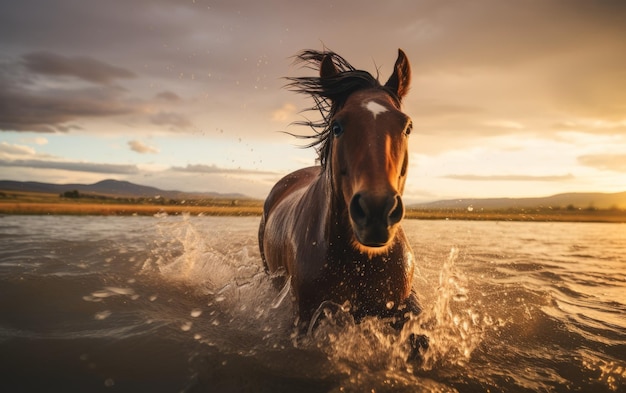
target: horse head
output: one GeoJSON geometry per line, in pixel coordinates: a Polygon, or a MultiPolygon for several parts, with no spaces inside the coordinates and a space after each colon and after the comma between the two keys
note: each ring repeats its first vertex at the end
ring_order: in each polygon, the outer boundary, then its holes
{"type": "Polygon", "coordinates": [[[404,206],[402,198],[408,167],[408,139],[412,126],[410,118],[401,111],[401,101],[408,91],[410,80],[410,65],[403,51],[399,51],[392,75],[385,84],[345,90],[340,94],[332,94],[333,85],[346,84],[346,78],[354,78],[354,71],[344,72],[337,68],[331,56],[325,56],[320,63],[320,79],[334,108],[327,120],[329,139],[326,155],[326,164],[338,202],[345,207],[353,234],[353,245],[362,251],[373,254],[384,252],[394,239],[398,226],[404,215],[404,206]]]}

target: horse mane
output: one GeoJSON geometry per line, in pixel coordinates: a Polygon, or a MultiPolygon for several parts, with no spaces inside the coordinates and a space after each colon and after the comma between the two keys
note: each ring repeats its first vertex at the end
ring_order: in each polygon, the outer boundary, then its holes
{"type": "Polygon", "coordinates": [[[295,56],[294,64],[302,64],[302,68],[314,70],[319,74],[322,61],[328,56],[332,61],[338,71],[335,75],[323,79],[319,76],[309,77],[290,77],[286,78],[289,82],[286,86],[289,90],[310,96],[313,100],[315,105],[303,111],[318,111],[322,119],[315,121],[310,120],[298,121],[291,124],[307,126],[313,130],[313,135],[288,134],[303,139],[310,139],[314,140],[303,147],[308,148],[315,146],[320,164],[325,169],[327,158],[330,152],[331,136],[331,120],[339,109],[341,109],[350,95],[357,91],[372,88],[379,88],[384,90],[399,102],[394,92],[381,85],[377,77],[372,76],[369,72],[356,69],[341,56],[331,51],[305,50],[295,56]]]}

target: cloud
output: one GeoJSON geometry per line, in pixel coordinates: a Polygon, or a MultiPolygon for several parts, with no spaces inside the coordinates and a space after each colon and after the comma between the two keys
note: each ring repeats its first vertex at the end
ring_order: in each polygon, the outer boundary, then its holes
{"type": "MultiPolygon", "coordinates": [[[[105,85],[76,87],[54,84],[47,81],[35,80],[29,70],[22,69],[20,65],[15,63],[5,63],[4,67],[0,67],[0,130],[7,131],[62,132],[81,128],[77,125],[71,123],[87,118],[109,117],[141,112],[137,104],[129,102],[123,95],[123,91],[113,86],[105,85]]],[[[100,72],[100,80],[110,80],[105,77],[104,72],[100,72]]]]}
{"type": "Polygon", "coordinates": [[[20,156],[27,155],[33,155],[37,152],[32,148],[28,146],[19,145],[15,144],[10,144],[4,141],[0,143],[0,156],[5,154],[10,155],[16,155],[20,156]]]}
{"type": "Polygon", "coordinates": [[[150,117],[151,122],[156,125],[165,126],[171,126],[176,129],[183,129],[190,128],[193,124],[183,115],[178,113],[170,112],[165,112],[161,111],[151,116],[150,117]]]}
{"type": "Polygon", "coordinates": [[[572,174],[560,175],[537,176],[531,175],[474,175],[466,174],[464,175],[447,175],[441,177],[447,179],[469,181],[537,181],[546,182],[563,181],[572,180],[575,178],[572,174]]]}
{"type": "MultiPolygon", "coordinates": [[[[23,131],[51,133],[85,129],[78,122],[88,122],[92,119],[128,116],[134,116],[132,123],[147,121],[153,124],[178,129],[186,129],[192,126],[191,121],[182,114],[169,111],[159,111],[145,117],[145,113],[155,112],[147,106],[152,101],[128,97],[128,91],[112,84],[119,79],[139,77],[130,70],[107,63],[95,58],[82,56],[72,57],[49,52],[33,52],[22,56],[21,61],[6,62],[0,65],[0,131],[23,131]],[[79,85],[54,81],[51,77],[71,77],[91,84],[79,85]]],[[[171,104],[181,101],[180,96],[170,91],[165,90],[156,94],[154,104],[162,103],[171,104]]],[[[148,152],[144,149],[136,147],[143,152],[148,152]]]]}
{"type": "Polygon", "coordinates": [[[522,124],[518,122],[509,120],[491,120],[493,121],[488,121],[484,122],[484,125],[491,127],[507,129],[508,130],[521,130],[525,128],[526,127],[522,124]]]}
{"type": "MultiPolygon", "coordinates": [[[[77,123],[89,122],[94,119],[134,116],[132,123],[147,121],[153,124],[178,129],[187,129],[193,125],[183,114],[165,111],[146,116],[149,101],[129,97],[127,91],[111,84],[115,79],[135,77],[130,71],[88,57],[67,57],[47,52],[38,52],[25,55],[23,64],[18,62],[11,62],[0,64],[0,131],[17,131],[55,133],[86,129],[77,123]],[[95,85],[77,85],[69,83],[58,83],[39,76],[71,76],[81,80],[95,83],[95,85]]],[[[177,94],[169,91],[163,91],[156,94],[155,100],[171,104],[181,100],[177,94]]]]}
{"type": "Polygon", "coordinates": [[[78,127],[66,124],[87,117],[107,117],[132,113],[137,110],[132,106],[121,101],[119,96],[114,91],[88,88],[75,90],[53,89],[37,93],[26,90],[0,90],[0,130],[8,131],[61,132],[78,127]]]}
{"type": "Polygon", "coordinates": [[[33,138],[32,139],[32,143],[39,145],[44,145],[48,144],[48,142],[47,138],[41,137],[35,137],[33,138]]]}
{"type": "Polygon", "coordinates": [[[613,121],[604,119],[592,118],[584,118],[581,119],[559,122],[552,124],[552,128],[558,131],[583,132],[596,135],[598,134],[613,135],[620,135],[618,134],[626,135],[626,118],[618,121],[613,121]]]}
{"type": "MultiPolygon", "coordinates": [[[[583,0],[534,2],[526,8],[514,2],[488,1],[472,2],[455,0],[447,2],[415,2],[412,10],[405,13],[396,23],[403,22],[411,30],[421,50],[419,64],[428,64],[431,72],[465,67],[480,68],[522,67],[537,62],[584,52],[597,46],[598,42],[604,42],[604,49],[613,50],[624,47],[624,43],[613,38],[626,30],[621,17],[626,10],[626,3],[619,1],[606,1],[591,4],[583,0]],[[416,11],[421,17],[415,19],[416,11]]],[[[623,58],[624,54],[615,53],[623,58]]]]}
{"type": "Polygon", "coordinates": [[[53,53],[47,52],[33,52],[23,56],[23,63],[28,70],[34,73],[55,76],[68,76],[73,77],[97,84],[108,84],[112,82],[116,79],[125,78],[134,78],[137,76],[132,72],[120,67],[114,66],[96,59],[84,56],[74,57],[68,57],[53,53]]]}
{"type": "Polygon", "coordinates": [[[132,140],[127,142],[131,150],[141,154],[150,153],[159,153],[159,149],[152,146],[147,145],[140,141],[136,140],[132,140]]]}
{"type": "Polygon", "coordinates": [[[171,168],[173,171],[194,173],[213,174],[227,174],[250,175],[279,175],[278,173],[269,171],[259,171],[255,170],[243,169],[222,168],[215,165],[189,164],[184,167],[177,167],[175,166],[171,168]]]}
{"type": "Polygon", "coordinates": [[[290,103],[286,103],[280,108],[273,111],[271,117],[273,121],[278,122],[284,123],[294,115],[297,111],[297,107],[290,103]]]}
{"type": "Polygon", "coordinates": [[[104,174],[135,174],[139,172],[139,169],[134,165],[112,164],[108,164],[81,162],[53,161],[31,159],[9,160],[0,159],[0,167],[20,167],[40,169],[53,169],[70,171],[85,172],[104,174]]]}
{"type": "Polygon", "coordinates": [[[622,172],[626,173],[626,154],[597,154],[595,155],[585,155],[578,157],[578,162],[585,166],[592,167],[598,169],[618,172],[622,172]]]}
{"type": "Polygon", "coordinates": [[[181,100],[180,96],[172,92],[168,91],[164,91],[157,93],[155,97],[156,99],[168,102],[177,102],[181,100]]]}

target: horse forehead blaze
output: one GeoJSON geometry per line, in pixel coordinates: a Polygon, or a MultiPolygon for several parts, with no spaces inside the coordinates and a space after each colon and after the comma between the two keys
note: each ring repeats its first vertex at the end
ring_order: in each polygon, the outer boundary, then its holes
{"type": "Polygon", "coordinates": [[[388,111],[388,109],[384,106],[373,100],[365,100],[362,105],[365,109],[366,109],[373,115],[374,119],[380,114],[388,111]]]}

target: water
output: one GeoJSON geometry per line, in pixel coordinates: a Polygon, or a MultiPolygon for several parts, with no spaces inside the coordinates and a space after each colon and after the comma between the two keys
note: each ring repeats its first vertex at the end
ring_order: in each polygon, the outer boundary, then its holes
{"type": "Polygon", "coordinates": [[[227,218],[172,216],[144,217],[0,216],[0,392],[409,392],[609,392],[626,391],[626,226],[615,224],[529,223],[440,221],[404,221],[404,225],[417,256],[419,270],[414,277],[425,312],[397,335],[383,322],[371,318],[356,326],[340,313],[324,321],[317,330],[305,336],[294,333],[292,300],[271,285],[261,266],[256,237],[258,218],[227,218]],[[431,345],[421,364],[406,362],[406,339],[410,333],[427,334],[431,345]]]}

